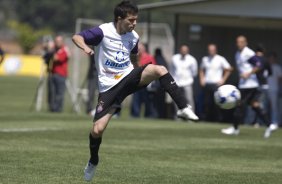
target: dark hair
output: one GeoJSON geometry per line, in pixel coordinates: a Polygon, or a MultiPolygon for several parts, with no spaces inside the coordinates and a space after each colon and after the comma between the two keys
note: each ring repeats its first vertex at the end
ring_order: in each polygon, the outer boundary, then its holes
{"type": "Polygon", "coordinates": [[[124,0],[126,1],[122,1],[121,3],[117,4],[114,10],[114,21],[117,22],[119,16],[120,17],[123,19],[126,18],[128,14],[131,14],[136,15],[138,12],[138,7],[134,4],[132,2],[128,1],[124,0]]]}
{"type": "Polygon", "coordinates": [[[272,57],[276,59],[278,58],[277,53],[273,51],[272,51],[268,53],[267,55],[268,59],[270,57],[272,57]]]}
{"type": "Polygon", "coordinates": [[[156,48],[155,51],[155,56],[162,56],[162,52],[161,48],[156,48]]]}
{"type": "Polygon", "coordinates": [[[264,48],[263,44],[258,44],[256,47],[255,51],[257,52],[261,52],[264,53],[265,51],[265,46],[264,48]]]}

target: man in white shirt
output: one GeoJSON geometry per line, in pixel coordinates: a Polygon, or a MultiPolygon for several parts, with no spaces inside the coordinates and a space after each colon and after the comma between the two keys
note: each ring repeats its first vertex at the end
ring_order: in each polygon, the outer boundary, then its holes
{"type": "Polygon", "coordinates": [[[239,74],[239,83],[238,87],[241,93],[241,100],[234,112],[233,126],[220,131],[224,134],[231,135],[238,135],[240,131],[239,130],[239,124],[242,120],[244,115],[244,105],[250,105],[255,112],[258,117],[262,119],[263,123],[267,125],[267,128],[264,135],[265,138],[268,138],[273,130],[269,127],[270,125],[270,121],[265,113],[262,108],[259,100],[260,96],[259,86],[259,82],[255,73],[259,72],[261,63],[259,60],[255,60],[251,59],[256,53],[247,46],[247,40],[245,36],[237,36],[237,44],[238,50],[235,56],[237,67],[239,74]]]}
{"type": "Polygon", "coordinates": [[[191,55],[189,53],[189,47],[186,45],[182,45],[180,48],[180,53],[176,54],[172,57],[171,69],[171,73],[176,82],[178,86],[182,88],[185,94],[185,96],[191,106],[192,106],[193,110],[195,109],[194,103],[193,88],[194,77],[197,75],[198,71],[198,67],[196,59],[191,55]]]}
{"type": "Polygon", "coordinates": [[[271,123],[270,127],[273,129],[277,129],[278,128],[279,120],[279,88],[282,84],[282,69],[280,65],[278,64],[277,59],[277,54],[274,52],[272,52],[268,54],[267,58],[272,70],[272,75],[268,77],[268,79],[267,81],[269,86],[268,91],[271,107],[271,123]]]}
{"type": "Polygon", "coordinates": [[[205,120],[210,121],[217,121],[221,120],[222,116],[219,109],[214,102],[214,93],[217,89],[220,86],[224,84],[230,75],[232,70],[232,68],[228,62],[224,57],[217,54],[217,46],[214,44],[209,44],[208,47],[208,56],[203,57],[202,60],[200,67],[199,74],[200,85],[204,88],[204,104],[205,120]]]}
{"type": "Polygon", "coordinates": [[[102,141],[102,135],[114,113],[120,111],[123,100],[129,95],[145,87],[154,80],[158,80],[163,88],[169,93],[180,109],[177,113],[178,116],[185,119],[198,120],[198,118],[194,113],[189,105],[187,105],[187,101],[175,81],[165,67],[162,66],[149,64],[139,67],[137,57],[139,36],[134,30],[137,22],[138,14],[138,7],[129,1],[123,1],[114,8],[114,22],[106,23],[99,26],[81,32],[73,36],[73,42],[82,50],[87,54],[92,55],[94,52],[88,45],[95,46],[95,64],[98,74],[99,94],[98,103],[95,114],[94,121],[89,137],[90,158],[84,170],[84,180],[91,181],[94,176],[99,160],[98,152],[102,141]]]}

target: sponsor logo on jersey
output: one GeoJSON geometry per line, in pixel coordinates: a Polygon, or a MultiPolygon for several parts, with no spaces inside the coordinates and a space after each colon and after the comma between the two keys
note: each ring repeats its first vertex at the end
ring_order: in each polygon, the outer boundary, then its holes
{"type": "Polygon", "coordinates": [[[114,75],[114,79],[118,80],[119,79],[121,78],[123,74],[116,74],[118,75],[114,75]]]}
{"type": "Polygon", "coordinates": [[[130,62],[131,61],[128,61],[124,63],[118,63],[114,61],[108,60],[106,60],[105,65],[106,66],[112,68],[124,68],[129,66],[130,62]]]}
{"type": "Polygon", "coordinates": [[[129,66],[130,62],[130,61],[123,62],[126,60],[125,57],[126,53],[122,52],[123,51],[118,51],[117,53],[116,51],[115,60],[116,61],[114,61],[107,59],[105,63],[105,66],[112,68],[120,68],[118,69],[124,68],[129,66]]]}

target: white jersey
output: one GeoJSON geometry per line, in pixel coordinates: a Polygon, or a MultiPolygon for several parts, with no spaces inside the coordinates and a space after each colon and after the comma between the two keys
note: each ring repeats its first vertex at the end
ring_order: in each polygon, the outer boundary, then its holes
{"type": "MultiPolygon", "coordinates": [[[[248,73],[252,71],[254,67],[249,61],[250,58],[255,55],[254,51],[247,47],[246,47],[241,51],[237,51],[236,55],[235,56],[237,66],[238,72],[239,70],[239,75],[246,73],[248,73]]],[[[256,74],[251,74],[249,78],[246,79],[240,78],[238,87],[241,89],[255,88],[259,87],[259,84],[256,74]]]]}
{"type": "Polygon", "coordinates": [[[189,54],[187,54],[183,59],[181,55],[182,54],[177,54],[172,57],[172,62],[171,73],[175,80],[177,84],[181,87],[193,84],[194,80],[194,78],[197,74],[198,70],[198,67],[197,62],[195,58],[189,54]]]}
{"type": "Polygon", "coordinates": [[[205,74],[205,82],[209,84],[213,84],[217,83],[221,81],[223,75],[223,71],[226,69],[230,69],[231,67],[227,60],[223,57],[219,55],[216,55],[212,57],[211,56],[207,56],[203,57],[202,62],[200,67],[204,70],[205,74]]]}
{"type": "Polygon", "coordinates": [[[80,34],[84,39],[86,43],[92,45],[96,46],[95,51],[95,64],[97,69],[98,75],[99,92],[104,92],[110,89],[118,83],[132,71],[134,67],[133,66],[130,59],[130,53],[137,54],[138,50],[137,45],[139,37],[135,31],[129,32],[122,35],[118,34],[113,22],[109,22],[111,23],[106,23],[94,28],[81,32],[80,34]]]}

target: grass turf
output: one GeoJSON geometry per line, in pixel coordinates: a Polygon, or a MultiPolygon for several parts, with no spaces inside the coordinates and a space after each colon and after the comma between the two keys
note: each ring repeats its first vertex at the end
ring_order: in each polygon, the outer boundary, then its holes
{"type": "MultiPolygon", "coordinates": [[[[278,131],[266,140],[262,138],[264,129],[255,129],[248,127],[242,127],[240,136],[232,137],[221,135],[219,130],[227,125],[202,123],[197,124],[168,121],[144,120],[129,119],[124,117],[119,120],[113,120],[105,133],[100,153],[101,161],[93,183],[143,184],[175,184],[180,183],[189,184],[280,184],[282,180],[282,161],[281,157],[282,149],[282,133],[278,131]]],[[[0,79],[1,86],[0,105],[0,184],[19,183],[23,184],[38,183],[52,184],[57,183],[83,183],[83,169],[89,156],[88,145],[88,131],[91,126],[91,119],[86,116],[69,113],[57,114],[28,112],[29,105],[33,94],[33,84],[36,84],[36,80],[31,78],[5,77],[0,79]]]]}

